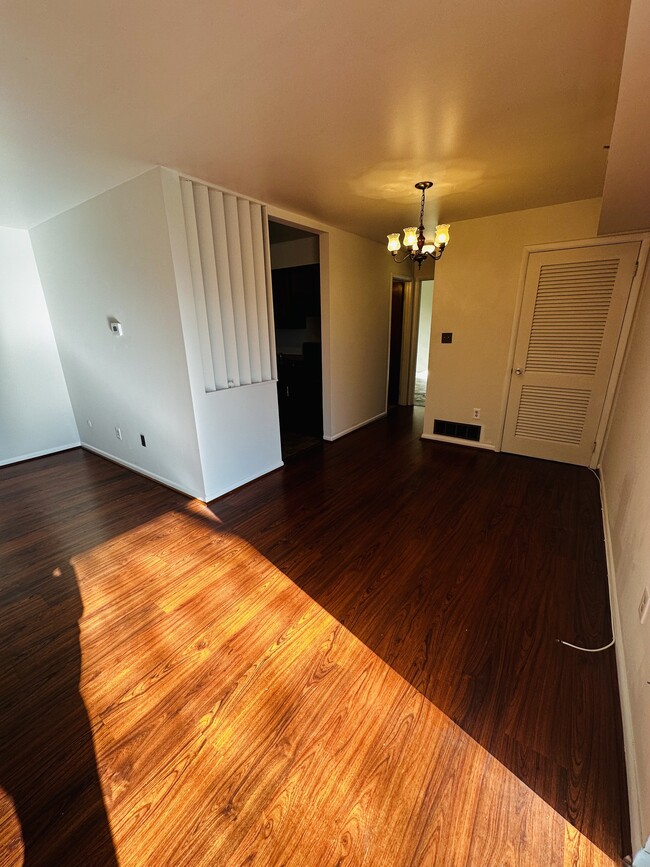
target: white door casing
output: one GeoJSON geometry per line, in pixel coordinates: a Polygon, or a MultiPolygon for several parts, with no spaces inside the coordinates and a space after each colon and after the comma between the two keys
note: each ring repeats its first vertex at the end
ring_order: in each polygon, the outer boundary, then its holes
{"type": "Polygon", "coordinates": [[[590,461],[641,245],[633,241],[530,253],[525,279],[523,299],[516,340],[502,446],[503,451],[587,466],[590,461]]]}

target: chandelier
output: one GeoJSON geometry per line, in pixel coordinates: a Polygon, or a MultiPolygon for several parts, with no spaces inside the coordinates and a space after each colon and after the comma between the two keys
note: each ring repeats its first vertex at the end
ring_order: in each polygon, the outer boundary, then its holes
{"type": "Polygon", "coordinates": [[[404,236],[402,243],[406,251],[402,259],[397,259],[397,254],[401,246],[399,233],[394,233],[387,235],[388,241],[388,250],[398,264],[410,259],[421,267],[422,262],[429,258],[435,260],[440,259],[449,241],[449,224],[440,224],[436,227],[434,239],[429,241],[425,237],[424,220],[425,198],[426,190],[434,186],[432,181],[422,181],[415,184],[415,189],[422,190],[419,227],[408,227],[403,230],[404,236]]]}

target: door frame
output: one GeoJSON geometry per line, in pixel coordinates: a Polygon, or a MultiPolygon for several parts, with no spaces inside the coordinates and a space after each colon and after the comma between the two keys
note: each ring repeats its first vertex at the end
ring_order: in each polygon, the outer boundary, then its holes
{"type": "Polygon", "coordinates": [[[398,397],[398,405],[411,405],[413,400],[409,396],[409,384],[412,350],[412,332],[413,322],[416,315],[415,297],[416,293],[415,281],[410,278],[403,281],[403,291],[404,295],[403,306],[402,339],[400,369],[400,377],[398,397]]]}
{"type": "Polygon", "coordinates": [[[405,386],[405,399],[406,405],[414,406],[414,396],[418,342],[421,295],[421,285],[424,278],[416,276],[413,281],[412,304],[412,318],[409,338],[408,367],[407,376],[405,386]]]}
{"type": "Polygon", "coordinates": [[[392,323],[392,308],[391,303],[393,282],[397,282],[403,284],[403,310],[401,344],[400,371],[400,377],[398,397],[398,405],[407,405],[406,379],[410,365],[411,341],[410,341],[413,311],[414,281],[413,277],[391,271],[389,287],[388,322],[388,334],[386,364],[386,378],[384,415],[388,410],[388,393],[390,374],[390,358],[392,323]]]}
{"type": "MultiPolygon", "coordinates": [[[[413,303],[413,315],[411,327],[409,364],[407,388],[408,405],[414,405],[414,393],[417,368],[417,359],[419,339],[419,332],[421,300],[421,290],[423,282],[429,282],[434,283],[434,292],[435,290],[435,281],[434,276],[416,276],[414,280],[413,303]]],[[[431,335],[433,323],[433,314],[432,312],[430,334],[429,355],[431,347],[431,335]]]]}
{"type": "Polygon", "coordinates": [[[603,404],[601,415],[596,434],[596,444],[589,466],[595,468],[599,467],[605,437],[630,334],[650,251],[650,233],[635,232],[604,236],[593,238],[525,246],[518,285],[507,363],[503,382],[499,428],[495,451],[501,451],[505,428],[506,416],[517,339],[524,295],[525,283],[530,255],[534,253],[634,242],[641,242],[637,268],[633,278],[603,404]]]}
{"type": "MultiPolygon", "coordinates": [[[[329,312],[330,308],[329,263],[330,252],[329,247],[329,232],[307,218],[299,221],[285,216],[285,212],[272,206],[266,206],[268,220],[302,230],[317,236],[319,241],[320,302],[321,314],[321,347],[322,381],[323,429],[323,440],[331,439],[331,339],[329,312]]],[[[273,328],[275,331],[275,324],[273,320],[273,328]]],[[[270,270],[270,258],[268,266],[270,270]]]]}

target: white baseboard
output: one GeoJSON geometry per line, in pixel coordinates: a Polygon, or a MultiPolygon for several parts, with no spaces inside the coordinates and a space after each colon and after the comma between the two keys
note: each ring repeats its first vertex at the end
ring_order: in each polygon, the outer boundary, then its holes
{"type": "Polygon", "coordinates": [[[172,481],[151,471],[145,469],[121,458],[119,458],[85,442],[81,441],[81,446],[85,449],[98,455],[112,462],[122,466],[187,496],[205,502],[205,497],[203,492],[199,492],[190,488],[184,488],[172,481]]]}
{"type": "Polygon", "coordinates": [[[331,436],[323,436],[323,439],[330,441],[334,441],[356,430],[366,426],[386,416],[388,411],[383,411],[377,415],[331,436]]]}
{"type": "Polygon", "coordinates": [[[422,433],[420,438],[424,439],[437,441],[460,445],[492,451],[496,451],[496,446],[492,444],[466,440],[459,438],[449,437],[437,434],[422,433]]]}
{"type": "Polygon", "coordinates": [[[629,694],[620,612],[616,590],[616,578],[605,483],[602,467],[600,467],[602,513],[608,580],[609,598],[616,639],[615,648],[622,722],[630,819],[631,840],[633,851],[643,846],[644,840],[642,832],[641,809],[639,790],[634,731],[629,694]]]}
{"type": "Polygon", "coordinates": [[[264,476],[284,466],[284,462],[280,460],[280,462],[261,471],[239,480],[231,486],[222,489],[215,493],[210,492],[210,496],[207,496],[206,502],[210,502],[222,496],[264,476]]]}
{"type": "Polygon", "coordinates": [[[3,466],[40,457],[75,448],[80,446],[82,444],[78,439],[77,441],[55,447],[17,456],[7,459],[0,460],[0,466],[3,466]]]}

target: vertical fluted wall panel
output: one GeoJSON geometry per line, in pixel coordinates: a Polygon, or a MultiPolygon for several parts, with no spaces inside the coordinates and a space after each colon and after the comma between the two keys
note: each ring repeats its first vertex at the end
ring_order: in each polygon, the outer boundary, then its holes
{"type": "Polygon", "coordinates": [[[268,231],[265,211],[262,206],[187,179],[180,180],[198,330],[206,392],[277,379],[275,352],[268,231]]]}

